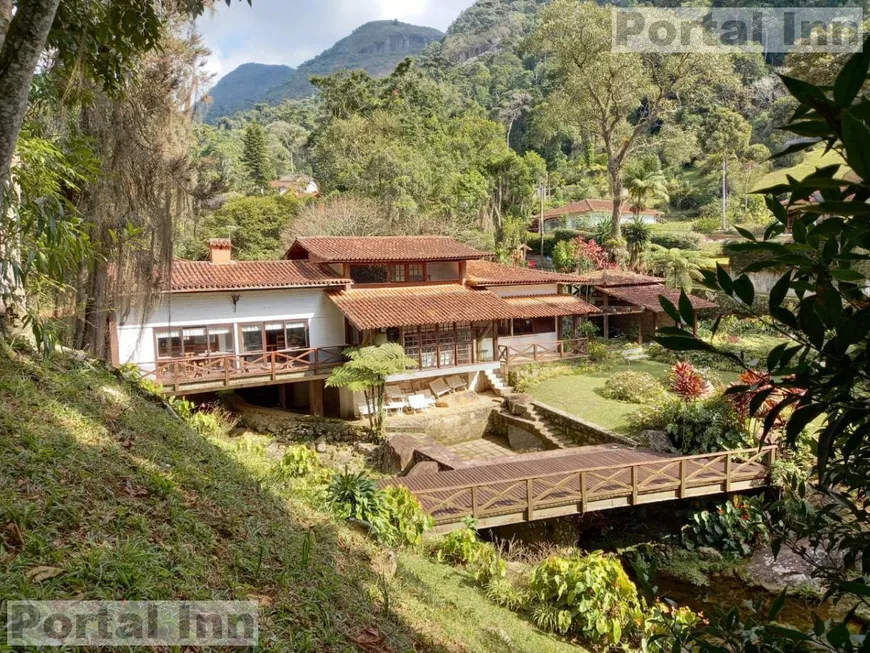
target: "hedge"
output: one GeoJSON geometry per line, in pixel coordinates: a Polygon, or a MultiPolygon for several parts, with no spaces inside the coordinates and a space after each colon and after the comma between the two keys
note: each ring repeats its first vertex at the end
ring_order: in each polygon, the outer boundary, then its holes
{"type": "Polygon", "coordinates": [[[701,239],[699,235],[691,232],[653,232],[651,236],[651,242],[667,249],[672,249],[695,250],[699,248],[701,239]]]}

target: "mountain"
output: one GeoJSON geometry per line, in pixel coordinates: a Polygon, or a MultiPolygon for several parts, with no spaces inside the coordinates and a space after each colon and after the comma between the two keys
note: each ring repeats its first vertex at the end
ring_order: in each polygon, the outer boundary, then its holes
{"type": "Polygon", "coordinates": [[[271,89],[284,83],[294,75],[295,70],[289,66],[281,65],[270,65],[255,63],[247,63],[240,66],[222,78],[210,91],[211,105],[208,109],[209,117],[217,118],[223,116],[230,115],[252,106],[251,99],[260,97],[271,89]]]}
{"type": "Polygon", "coordinates": [[[309,77],[328,74],[345,69],[362,69],[375,76],[386,76],[405,58],[419,53],[430,43],[441,39],[443,34],[437,29],[412,25],[395,21],[374,21],[362,25],[349,35],[316,57],[302,64],[290,79],[266,93],[263,100],[274,105],[285,99],[297,99],[311,95],[315,89],[309,82],[309,77]]]}
{"type": "Polygon", "coordinates": [[[373,21],[361,26],[316,57],[302,64],[295,70],[286,66],[268,66],[254,63],[244,64],[219,81],[210,94],[214,104],[208,109],[207,120],[212,123],[224,116],[252,108],[257,103],[264,102],[275,105],[286,99],[300,99],[311,95],[316,91],[309,81],[310,76],[324,75],[345,69],[362,69],[376,76],[388,75],[404,58],[420,53],[428,44],[441,39],[443,35],[439,30],[395,21],[373,21]]]}
{"type": "Polygon", "coordinates": [[[461,63],[478,56],[501,48],[505,41],[520,39],[528,35],[534,27],[538,11],[550,0],[478,0],[475,4],[464,10],[449,28],[441,44],[441,53],[451,60],[461,63]]]}

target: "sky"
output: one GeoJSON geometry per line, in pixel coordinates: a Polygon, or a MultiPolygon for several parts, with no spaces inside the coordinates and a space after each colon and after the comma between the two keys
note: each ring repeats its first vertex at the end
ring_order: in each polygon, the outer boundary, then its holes
{"type": "Polygon", "coordinates": [[[444,31],[463,10],[475,0],[252,0],[252,7],[245,2],[235,0],[229,8],[223,2],[215,3],[217,9],[201,18],[197,24],[212,52],[207,69],[215,75],[214,82],[243,63],[283,64],[295,67],[326,49],[365,22],[376,20],[398,20],[409,23],[437,28],[444,31]]]}

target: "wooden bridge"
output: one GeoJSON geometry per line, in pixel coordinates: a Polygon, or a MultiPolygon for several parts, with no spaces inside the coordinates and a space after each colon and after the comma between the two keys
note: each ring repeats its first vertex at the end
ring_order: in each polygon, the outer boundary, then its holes
{"type": "Polygon", "coordinates": [[[466,517],[473,517],[481,529],[523,522],[623,507],[750,490],[769,486],[772,465],[776,458],[776,446],[692,456],[677,456],[644,450],[606,447],[582,447],[564,455],[481,466],[414,477],[402,477],[382,481],[380,485],[405,485],[417,497],[423,507],[434,519],[436,532],[446,532],[458,528],[466,517]]]}

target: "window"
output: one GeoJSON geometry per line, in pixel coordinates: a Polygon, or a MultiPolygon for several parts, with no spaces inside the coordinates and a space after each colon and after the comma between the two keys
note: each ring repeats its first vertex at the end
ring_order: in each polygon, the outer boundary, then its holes
{"type": "Polygon", "coordinates": [[[352,265],[350,268],[350,277],[355,283],[364,284],[378,284],[387,283],[389,280],[388,270],[387,266],[359,265],[352,265]]]}
{"type": "Polygon", "coordinates": [[[412,282],[418,282],[425,281],[425,271],[424,264],[420,263],[413,263],[408,265],[408,280],[412,282]]]}
{"type": "Polygon", "coordinates": [[[547,333],[552,333],[556,330],[554,318],[535,318],[531,319],[513,319],[513,334],[516,336],[547,333]]]}
{"type": "Polygon", "coordinates": [[[309,348],[308,322],[304,320],[296,321],[279,321],[264,323],[241,325],[240,330],[242,353],[257,353],[309,348]]]}
{"type": "Polygon", "coordinates": [[[181,334],[180,330],[173,330],[171,331],[161,331],[156,333],[157,345],[157,352],[158,358],[172,358],[181,357],[183,353],[181,334]]]}
{"type": "Polygon", "coordinates": [[[234,344],[231,326],[223,326],[193,327],[185,327],[180,329],[160,330],[155,332],[156,346],[158,359],[205,356],[214,355],[229,355],[234,353],[234,344]]]}
{"type": "Polygon", "coordinates": [[[389,281],[392,283],[404,283],[406,279],[406,272],[404,264],[399,264],[395,265],[389,265],[389,281]]]}

